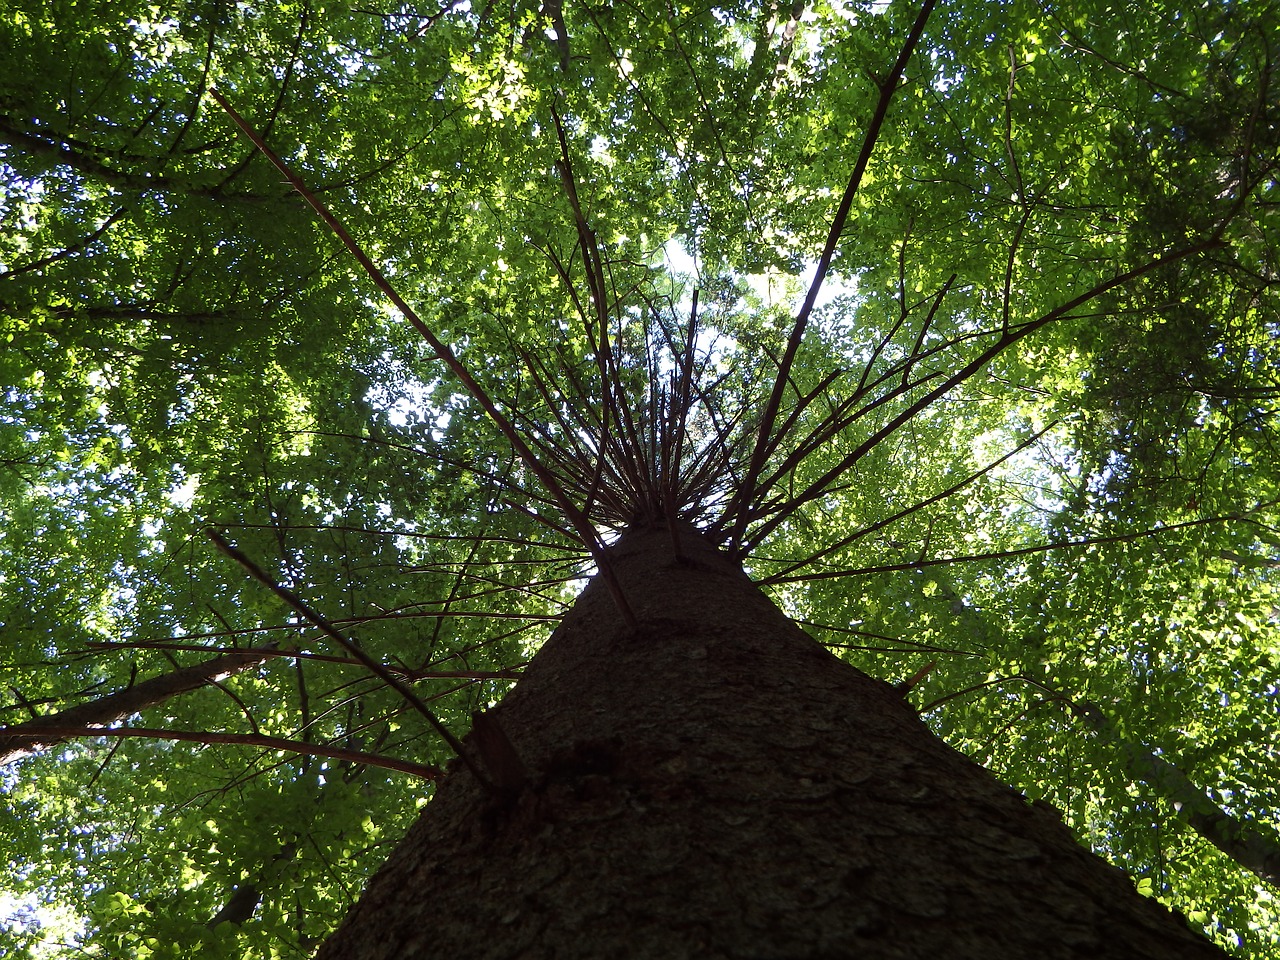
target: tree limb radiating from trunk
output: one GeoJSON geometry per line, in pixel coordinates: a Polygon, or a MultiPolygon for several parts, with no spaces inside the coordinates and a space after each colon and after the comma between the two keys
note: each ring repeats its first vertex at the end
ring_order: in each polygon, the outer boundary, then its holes
{"type": "Polygon", "coordinates": [[[206,686],[215,681],[248,669],[275,655],[274,651],[255,650],[229,653],[140,682],[124,690],[20,724],[0,728],[0,764],[8,763],[79,735],[93,735],[93,728],[106,726],[177,696],[206,686]],[[80,734],[65,732],[80,729],[80,734]]]}

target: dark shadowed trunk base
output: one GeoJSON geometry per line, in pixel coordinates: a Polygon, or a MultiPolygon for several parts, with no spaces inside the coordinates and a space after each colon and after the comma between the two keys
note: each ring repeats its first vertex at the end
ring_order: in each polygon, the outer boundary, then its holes
{"type": "Polygon", "coordinates": [[[492,713],[530,771],[526,785],[505,801],[488,796],[465,769],[455,769],[340,929],[318,953],[323,960],[391,958],[768,958],[1219,958],[1225,955],[1154,901],[1138,896],[1125,876],[1079,846],[1051,809],[1031,803],[931,735],[896,691],[839,661],[787,620],[740,570],[689,529],[680,535],[684,559],[676,560],[666,529],[628,533],[612,551],[618,576],[641,626],[625,628],[603,583],[594,580],[505,701],[492,713]]]}

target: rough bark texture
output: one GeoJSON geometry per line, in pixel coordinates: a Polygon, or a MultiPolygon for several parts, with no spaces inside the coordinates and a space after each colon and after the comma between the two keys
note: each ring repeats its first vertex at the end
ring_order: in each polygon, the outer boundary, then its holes
{"type": "Polygon", "coordinates": [[[1137,894],[1123,874],[1079,846],[1051,808],[1033,804],[933,737],[895,691],[834,658],[783,616],[737,567],[689,530],[680,535],[684,558],[677,561],[665,529],[629,532],[612,550],[616,572],[641,626],[623,627],[604,585],[592,583],[505,701],[492,713],[530,773],[524,786],[502,799],[486,794],[466,770],[455,769],[340,929],[320,951],[320,960],[405,960],[409,958],[982,958],[1210,958],[1224,955],[1158,904],[1137,894]]]}

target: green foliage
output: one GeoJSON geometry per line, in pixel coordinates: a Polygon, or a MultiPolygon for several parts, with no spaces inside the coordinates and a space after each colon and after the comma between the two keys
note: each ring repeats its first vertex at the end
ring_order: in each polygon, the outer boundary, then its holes
{"type": "MultiPolygon", "coordinates": [[[[796,23],[780,5],[563,4],[452,4],[433,9],[337,3],[190,3],[6,3],[0,14],[0,562],[0,724],[15,725],[239,648],[271,648],[251,668],[123,719],[137,727],[255,734],[430,764],[449,753],[422,717],[209,544],[210,524],[413,687],[453,730],[504,693],[590,566],[516,449],[206,94],[215,86],[333,211],[551,466],[588,458],[611,392],[598,366],[602,310],[639,429],[657,435],[663,412],[648,383],[676,381],[696,288],[700,304],[689,447],[724,467],[692,510],[704,521],[733,508],[798,306],[914,9],[902,3],[806,4],[796,23]],[[604,296],[590,297],[587,236],[598,250],[604,296]],[[564,183],[570,167],[583,223],[564,183]]],[[[1277,690],[1277,246],[1277,8],[1267,0],[1052,6],[1015,0],[935,10],[891,103],[813,318],[788,371],[778,447],[765,466],[749,566],[788,611],[864,670],[897,682],[923,672],[909,696],[938,732],[1032,796],[1054,802],[1080,836],[1244,956],[1280,956],[1280,923],[1272,889],[1205,841],[1125,758],[1144,750],[1171,761],[1223,809],[1273,835],[1280,826],[1277,690]]],[[[248,746],[100,736],[70,740],[0,769],[0,951],[7,956],[304,957],[330,930],[430,795],[430,784],[361,761],[248,746]],[[209,922],[248,884],[262,896],[249,920],[209,922]]]]}

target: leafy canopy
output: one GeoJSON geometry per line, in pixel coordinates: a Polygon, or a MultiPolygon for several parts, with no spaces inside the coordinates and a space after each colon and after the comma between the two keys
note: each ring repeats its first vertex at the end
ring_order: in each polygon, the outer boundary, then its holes
{"type": "Polygon", "coordinates": [[[387,683],[390,675],[457,733],[508,688],[590,570],[598,538],[631,522],[680,512],[718,533],[792,616],[866,672],[900,682],[937,732],[1025,791],[1060,807],[1079,836],[1244,956],[1277,955],[1277,832],[1277,488],[1277,12],[1273,2],[991,3],[604,4],[84,3],[5,4],[0,92],[0,607],[3,737],[40,718],[65,724],[1,770],[0,942],[9,956],[304,956],[330,930],[430,795],[430,772],[451,754],[430,721],[387,683]],[[378,286],[211,96],[214,88],[386,276],[378,286]],[[392,289],[457,361],[453,368],[391,305],[392,289]],[[338,645],[270,585],[285,588],[359,649],[338,645]],[[211,526],[262,572],[258,581],[203,533],[211,526]]]}

